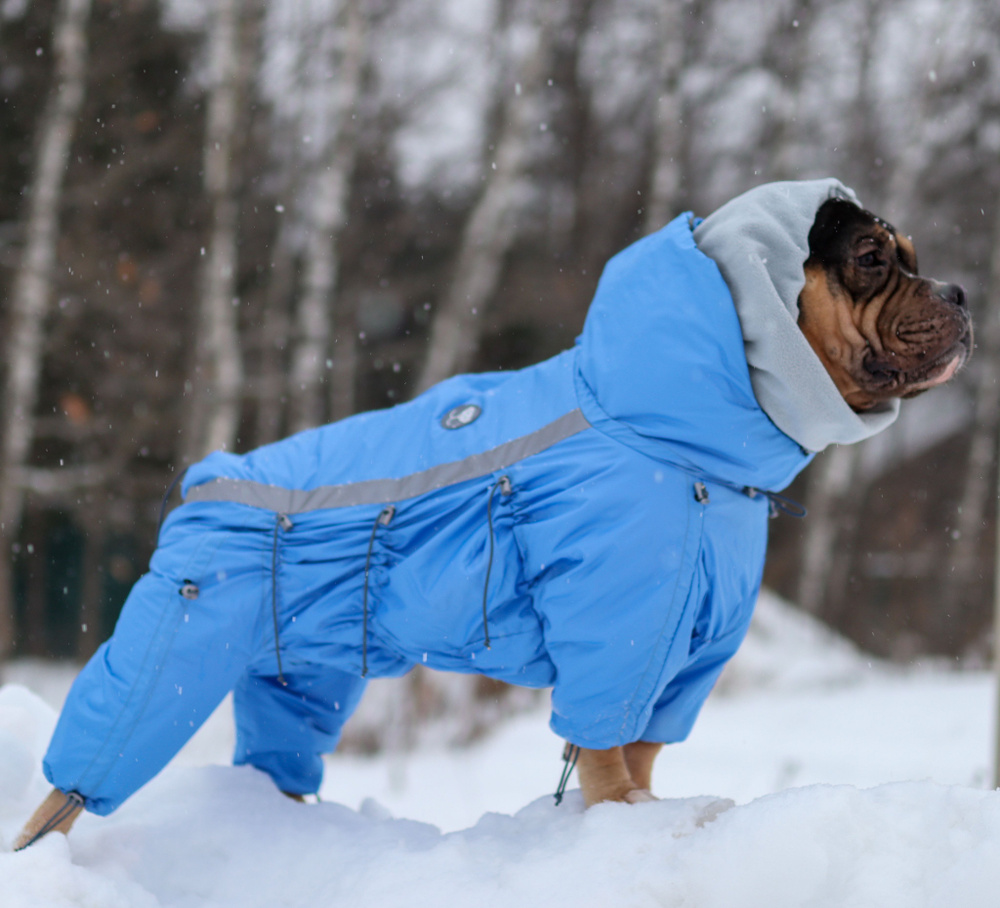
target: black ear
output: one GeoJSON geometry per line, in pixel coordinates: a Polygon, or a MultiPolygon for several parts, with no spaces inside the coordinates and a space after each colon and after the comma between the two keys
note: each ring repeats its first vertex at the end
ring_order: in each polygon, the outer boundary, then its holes
{"type": "Polygon", "coordinates": [[[854,228],[873,219],[870,214],[849,200],[841,198],[831,198],[824,202],[818,210],[808,237],[810,260],[825,264],[832,264],[843,259],[846,248],[854,235],[854,228]]]}

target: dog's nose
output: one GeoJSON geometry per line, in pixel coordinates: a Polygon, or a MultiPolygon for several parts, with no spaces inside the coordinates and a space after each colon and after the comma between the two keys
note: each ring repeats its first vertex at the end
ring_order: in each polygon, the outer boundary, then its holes
{"type": "Polygon", "coordinates": [[[962,286],[955,284],[946,284],[939,289],[938,295],[941,300],[961,308],[966,308],[966,294],[962,286]]]}

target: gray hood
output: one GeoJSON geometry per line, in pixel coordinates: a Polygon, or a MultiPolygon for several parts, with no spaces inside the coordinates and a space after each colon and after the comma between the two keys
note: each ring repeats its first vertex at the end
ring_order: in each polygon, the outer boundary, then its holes
{"type": "Polygon", "coordinates": [[[811,181],[769,183],[750,190],[722,206],[695,229],[694,238],[699,249],[716,262],[732,294],[741,325],[753,388],[759,404],[778,428],[809,451],[819,451],[832,443],[845,444],[861,441],[888,427],[898,417],[899,401],[894,400],[862,414],[850,409],[797,325],[799,295],[805,283],[803,265],[809,254],[808,234],[820,205],[829,198],[840,197],[859,203],[853,191],[833,178],[811,181]]]}

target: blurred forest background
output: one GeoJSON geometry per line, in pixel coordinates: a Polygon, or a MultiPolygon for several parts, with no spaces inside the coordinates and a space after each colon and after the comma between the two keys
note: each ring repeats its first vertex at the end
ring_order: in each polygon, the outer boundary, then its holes
{"type": "Polygon", "coordinates": [[[957,382],[908,404],[894,430],[864,445],[824,452],[788,492],[811,508],[805,521],[774,521],[766,583],[874,652],[901,659],[935,653],[974,663],[988,658],[994,555],[1000,344],[1000,4],[967,0],[350,0],[0,0],[0,293],[4,389],[0,404],[0,658],[30,655],[84,658],[109,634],[126,592],[149,561],[163,492],[184,466],[221,445],[238,452],[357,410],[392,405],[455,371],[520,368],[573,345],[605,259],[685,209],[704,216],[733,195],[768,180],[836,175],[855,188],[864,203],[914,237],[925,273],[966,286],[977,323],[977,355],[957,382]]]}

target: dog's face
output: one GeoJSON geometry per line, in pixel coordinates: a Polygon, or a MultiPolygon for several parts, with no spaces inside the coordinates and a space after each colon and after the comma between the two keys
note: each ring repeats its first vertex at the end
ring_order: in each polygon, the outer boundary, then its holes
{"type": "Polygon", "coordinates": [[[884,221],[844,199],[830,199],[820,207],[808,238],[810,253],[804,266],[806,282],[799,298],[799,325],[850,407],[863,412],[890,398],[909,397],[949,380],[969,358],[972,346],[972,327],[962,288],[918,276],[917,260],[912,243],[884,221]]]}

